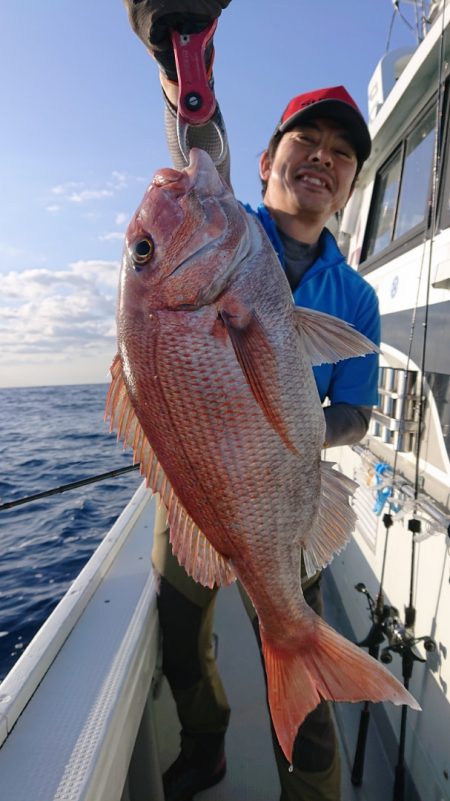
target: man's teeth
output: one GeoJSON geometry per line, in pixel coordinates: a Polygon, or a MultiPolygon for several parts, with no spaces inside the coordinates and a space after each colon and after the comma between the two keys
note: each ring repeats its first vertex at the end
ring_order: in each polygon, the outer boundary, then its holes
{"type": "Polygon", "coordinates": [[[305,182],[307,182],[317,186],[326,186],[325,182],[322,180],[318,178],[304,175],[305,176],[301,176],[301,180],[305,182]]]}

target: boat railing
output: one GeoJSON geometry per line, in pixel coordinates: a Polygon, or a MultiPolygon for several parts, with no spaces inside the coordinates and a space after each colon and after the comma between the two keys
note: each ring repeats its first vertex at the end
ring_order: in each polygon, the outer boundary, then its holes
{"type": "Polygon", "coordinates": [[[370,434],[381,439],[381,441],[393,446],[396,451],[405,452],[414,452],[419,426],[420,389],[419,371],[401,369],[389,367],[380,367],[378,392],[380,400],[378,406],[373,409],[370,434]]]}
{"type": "MultiPolygon", "coordinates": [[[[357,443],[350,447],[359,456],[366,467],[373,475],[381,465],[384,469],[384,481],[374,485],[371,497],[373,502],[372,509],[375,515],[380,515],[387,503],[396,509],[395,518],[402,519],[410,507],[414,506],[417,515],[423,522],[425,526],[425,537],[430,533],[446,533],[447,540],[450,545],[450,516],[448,510],[421,489],[417,496],[414,486],[404,478],[401,474],[395,475],[389,465],[381,463],[376,455],[364,444],[357,443]],[[383,493],[382,503],[377,506],[375,495],[383,493]]],[[[361,488],[367,488],[367,475],[356,475],[361,488]]]]}
{"type": "Polygon", "coordinates": [[[27,801],[31,798],[44,798],[49,801],[65,798],[75,801],[136,801],[144,797],[162,801],[163,796],[153,712],[152,684],[157,668],[159,633],[156,606],[157,581],[153,574],[150,558],[154,507],[149,491],[143,483],[61,601],[0,686],[0,801],[27,801]]]}

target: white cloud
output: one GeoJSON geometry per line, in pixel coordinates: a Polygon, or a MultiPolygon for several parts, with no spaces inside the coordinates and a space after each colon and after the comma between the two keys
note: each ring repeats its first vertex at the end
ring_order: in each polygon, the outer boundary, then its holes
{"type": "Polygon", "coordinates": [[[34,269],[7,273],[2,280],[2,295],[0,309],[0,335],[2,343],[2,360],[5,365],[12,365],[34,359],[37,355],[50,354],[59,359],[66,354],[114,348],[115,332],[115,313],[119,268],[119,263],[114,261],[87,260],[70,263],[67,268],[57,271],[34,269]]]}
{"type": "Polygon", "coordinates": [[[101,242],[123,242],[124,236],[123,231],[111,231],[107,234],[100,234],[99,238],[101,242]]]}
{"type": "Polygon", "coordinates": [[[60,211],[61,207],[60,205],[56,204],[51,204],[46,207],[46,211],[47,211],[51,213],[56,213],[60,211]]]}
{"type": "Polygon", "coordinates": [[[117,171],[113,171],[112,176],[114,181],[116,185],[127,185],[130,177],[126,172],[117,171]]]}
{"type": "Polygon", "coordinates": [[[40,253],[34,250],[16,246],[9,243],[0,241],[0,270],[10,268],[15,263],[25,264],[42,265],[46,263],[46,257],[40,253]]]}
{"type": "Polygon", "coordinates": [[[92,283],[96,282],[98,286],[103,287],[108,286],[112,289],[116,288],[118,283],[120,264],[118,261],[95,260],[80,260],[72,263],[69,267],[73,270],[74,274],[83,276],[84,280],[89,280],[90,275],[92,279],[92,283]]]}
{"type": "Polygon", "coordinates": [[[116,240],[119,241],[123,241],[124,237],[124,232],[122,231],[113,231],[108,233],[100,235],[99,237],[100,241],[112,241],[116,240]]]}
{"type": "MultiPolygon", "coordinates": [[[[133,184],[147,182],[147,180],[141,177],[131,175],[125,172],[113,171],[110,178],[105,181],[103,186],[89,186],[86,182],[76,181],[70,181],[51,187],[50,191],[52,195],[57,196],[60,203],[62,202],[79,204],[83,204],[95,201],[100,201],[106,198],[110,198],[115,196],[126,189],[133,184]]],[[[124,218],[121,222],[126,222],[124,218]]]]}
{"type": "Polygon", "coordinates": [[[80,204],[93,200],[97,200],[102,199],[108,197],[113,197],[114,193],[112,190],[104,189],[96,190],[88,189],[84,189],[77,192],[73,192],[67,195],[66,198],[68,202],[80,204]]]}
{"type": "Polygon", "coordinates": [[[70,181],[63,184],[52,187],[50,191],[52,194],[60,196],[66,196],[70,192],[76,189],[80,189],[83,187],[83,183],[70,181]]]}
{"type": "Polygon", "coordinates": [[[25,251],[23,249],[16,246],[12,245],[7,242],[0,242],[0,255],[6,259],[11,258],[16,258],[24,255],[25,251]]]}
{"type": "Polygon", "coordinates": [[[126,224],[131,216],[123,212],[118,212],[115,217],[115,223],[117,226],[121,226],[126,224]]]}

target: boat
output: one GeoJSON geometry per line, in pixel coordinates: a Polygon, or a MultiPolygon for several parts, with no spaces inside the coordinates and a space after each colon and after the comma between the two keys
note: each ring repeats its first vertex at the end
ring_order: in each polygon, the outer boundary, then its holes
{"type": "MultiPolygon", "coordinates": [[[[450,6],[441,2],[431,4],[423,39],[418,47],[390,52],[379,62],[368,88],[370,129],[374,147],[340,222],[338,240],[349,261],[377,291],[381,316],[381,351],[378,407],[374,409],[368,437],[356,446],[330,450],[328,457],[360,484],[353,503],[359,519],[349,547],[332,563],[329,573],[348,636],[372,648],[410,688],[422,707],[422,712],[401,716],[387,705],[372,711],[391,753],[391,763],[397,766],[397,783],[404,784],[405,799],[450,799],[450,756],[448,747],[450,716],[447,612],[450,600],[448,549],[450,544],[450,206],[449,80],[448,75],[450,6]]],[[[360,756],[354,773],[362,773],[360,756]]]]}
{"type": "MultiPolygon", "coordinates": [[[[388,665],[405,682],[423,707],[420,713],[385,705],[339,704],[335,711],[343,758],[343,800],[450,801],[448,622],[450,521],[450,145],[447,134],[449,110],[450,7],[443,1],[430,3],[419,46],[387,53],[377,66],[369,86],[369,119],[374,148],[337,228],[338,241],[349,261],[377,290],[382,318],[382,348],[378,407],[374,411],[369,435],[356,446],[326,450],[325,456],[360,484],[353,501],[359,519],[351,542],[324,573],[324,595],[330,623],[388,665]]],[[[155,500],[142,484],[73,584],[0,685],[0,801],[63,801],[163,801],[162,773],[178,753],[178,727],[174,707],[161,669],[156,601],[157,585],[150,559],[155,500]]],[[[264,801],[276,798],[279,790],[271,744],[263,677],[258,652],[235,588],[225,588],[218,597],[216,654],[233,709],[227,741],[228,771],[223,782],[198,796],[205,801],[235,798],[264,801]]]]}
{"type": "MultiPolygon", "coordinates": [[[[142,483],[108,534],[0,685],[0,801],[27,801],[31,798],[48,801],[163,801],[162,773],[178,755],[178,726],[174,702],[161,671],[156,600],[157,582],[150,565],[151,538],[156,501],[142,483]]],[[[256,642],[236,585],[221,590],[216,617],[217,658],[233,710],[227,738],[228,771],[222,783],[198,795],[200,801],[224,801],[229,798],[270,801],[280,793],[271,740],[262,668],[256,642]]],[[[356,794],[351,782],[347,756],[343,780],[343,799],[373,801],[386,797],[391,774],[379,775],[379,763],[387,764],[373,727],[369,737],[368,781],[364,785],[364,795],[356,794]]],[[[346,745],[341,733],[342,750],[346,755],[346,745]]]]}

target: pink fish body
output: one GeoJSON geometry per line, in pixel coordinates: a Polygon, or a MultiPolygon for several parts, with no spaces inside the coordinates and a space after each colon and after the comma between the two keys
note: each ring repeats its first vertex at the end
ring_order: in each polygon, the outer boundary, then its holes
{"type": "Polygon", "coordinates": [[[318,312],[295,308],[285,275],[259,221],[245,211],[219,176],[206,152],[192,150],[190,166],[181,172],[166,168],[157,173],[127,231],[118,305],[118,354],[112,366],[113,378],[106,409],[125,444],[130,444],[152,491],[159,493],[168,513],[173,551],[188,573],[207,586],[228,584],[238,576],[250,596],[259,617],[272,717],[280,744],[289,761],[298,726],[322,698],[340,701],[386,700],[419,708],[414,699],[386,669],[331,628],[304,603],[300,579],[302,552],[309,575],[326,565],[349,539],[356,519],[348,500],[356,485],[319,458],[325,435],[324,417],[311,365],[372,352],[374,345],[341,321],[318,312]]]}

